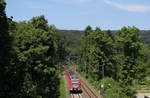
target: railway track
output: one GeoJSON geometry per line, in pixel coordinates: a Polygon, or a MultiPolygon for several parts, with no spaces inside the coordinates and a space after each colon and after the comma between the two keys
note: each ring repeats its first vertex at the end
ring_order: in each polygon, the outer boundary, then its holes
{"type": "Polygon", "coordinates": [[[82,94],[80,93],[69,93],[67,90],[68,89],[69,91],[69,87],[68,83],[69,85],[69,80],[66,74],[64,76],[65,81],[66,79],[65,83],[66,89],[67,87],[66,91],[67,93],[66,98],[70,98],[69,94],[70,96],[71,94],[71,98],[85,98],[87,97],[82,97],[82,94]]]}
{"type": "Polygon", "coordinates": [[[71,94],[71,98],[74,98],[74,94],[71,94]]]}
{"type": "Polygon", "coordinates": [[[82,93],[71,93],[71,98],[102,98],[102,96],[101,96],[97,93],[95,89],[88,85],[88,83],[81,77],[80,76],[75,70],[71,69],[76,75],[76,77],[77,75],[81,82],[81,87],[82,93]]]}
{"type": "Polygon", "coordinates": [[[97,96],[87,85],[84,81],[80,79],[82,84],[81,83],[81,87],[83,91],[83,93],[85,93],[86,94],[88,98],[101,98],[97,96]]]}
{"type": "Polygon", "coordinates": [[[82,95],[78,94],[78,98],[80,98],[80,96],[82,95]]]}
{"type": "Polygon", "coordinates": [[[71,98],[82,98],[82,95],[80,94],[71,94],[71,98]]]}
{"type": "Polygon", "coordinates": [[[84,82],[85,81],[81,78],[80,77],[77,73],[73,70],[76,74],[80,80],[81,82],[81,87],[83,94],[85,97],[86,98],[102,98],[102,97],[97,95],[87,84],[88,83],[84,82]]]}

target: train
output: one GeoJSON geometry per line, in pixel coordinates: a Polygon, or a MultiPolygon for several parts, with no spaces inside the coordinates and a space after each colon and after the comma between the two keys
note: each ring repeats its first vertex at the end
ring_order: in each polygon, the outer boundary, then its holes
{"type": "Polygon", "coordinates": [[[70,91],[71,92],[80,92],[81,90],[81,84],[80,80],[74,72],[67,66],[63,67],[65,68],[65,71],[69,79],[70,91]]]}

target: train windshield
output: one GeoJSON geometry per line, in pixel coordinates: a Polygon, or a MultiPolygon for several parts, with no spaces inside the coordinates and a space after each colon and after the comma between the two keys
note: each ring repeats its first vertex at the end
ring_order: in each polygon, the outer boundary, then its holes
{"type": "Polygon", "coordinates": [[[70,77],[74,80],[78,80],[78,77],[74,75],[73,75],[70,77]]]}
{"type": "Polygon", "coordinates": [[[78,83],[72,83],[73,88],[74,87],[78,87],[78,83]]]}
{"type": "Polygon", "coordinates": [[[77,79],[72,79],[72,82],[77,82],[77,84],[79,80],[77,79]]]}

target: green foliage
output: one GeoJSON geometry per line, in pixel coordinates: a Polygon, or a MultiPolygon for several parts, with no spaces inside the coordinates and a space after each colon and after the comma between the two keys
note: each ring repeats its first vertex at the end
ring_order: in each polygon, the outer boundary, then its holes
{"type": "Polygon", "coordinates": [[[1,45],[0,52],[0,75],[1,79],[0,84],[1,87],[0,92],[0,97],[5,98],[57,98],[59,95],[59,88],[60,84],[58,69],[61,66],[58,66],[58,62],[60,62],[59,65],[64,61],[66,53],[64,43],[64,38],[61,37],[57,30],[55,26],[46,24],[48,23],[44,16],[33,17],[32,19],[27,22],[25,21],[17,23],[12,21],[12,17],[8,19],[5,13],[5,8],[6,4],[4,1],[0,1],[0,47],[1,45]]]}
{"type": "Polygon", "coordinates": [[[14,72],[15,73],[13,69],[14,69],[12,65],[11,67],[11,63],[12,49],[12,38],[9,33],[9,27],[10,29],[9,20],[6,15],[5,10],[6,5],[5,0],[1,0],[0,3],[0,48],[1,46],[0,51],[0,79],[1,77],[0,82],[0,97],[4,98],[8,97],[13,96],[15,90],[17,89],[14,84],[15,83],[14,74],[15,76],[14,72]]]}
{"type": "Polygon", "coordinates": [[[101,90],[103,94],[101,95],[104,95],[104,98],[130,98],[128,97],[127,97],[123,91],[121,90],[123,90],[119,85],[119,83],[115,81],[111,78],[105,78],[101,80],[101,90]],[[103,84],[103,88],[102,86],[103,84]]]}
{"type": "Polygon", "coordinates": [[[123,59],[124,58],[123,64],[121,65],[121,69],[120,78],[125,85],[132,85],[133,80],[136,79],[140,79],[144,77],[145,75],[146,70],[145,69],[144,59],[143,58],[144,54],[142,53],[145,46],[144,45],[141,40],[141,38],[138,33],[139,33],[139,30],[137,28],[133,27],[134,28],[128,27],[129,28],[124,27],[120,30],[122,31],[119,31],[118,36],[119,34],[118,39],[118,43],[120,46],[121,43],[122,47],[119,46],[119,50],[118,54],[119,53],[124,55],[123,59]]]}
{"type": "Polygon", "coordinates": [[[59,93],[58,89],[59,87],[59,80],[57,70],[58,66],[56,66],[60,60],[64,59],[63,54],[60,53],[64,51],[65,51],[64,48],[63,43],[55,27],[53,26],[48,26],[47,22],[44,17],[45,16],[38,16],[40,17],[36,17],[32,18],[29,22],[22,22],[17,24],[17,29],[15,35],[15,42],[16,46],[14,48],[17,57],[15,61],[16,65],[18,65],[22,67],[22,71],[21,69],[23,80],[24,78],[23,84],[23,88],[22,86],[21,91],[25,97],[32,97],[36,98],[41,97],[57,97],[59,93]]]}
{"type": "Polygon", "coordinates": [[[103,31],[98,27],[94,30],[89,26],[83,31],[72,31],[60,30],[58,31],[54,25],[48,25],[48,21],[45,19],[44,15],[34,17],[30,20],[17,23],[12,21],[12,17],[8,19],[5,12],[6,5],[5,0],[0,0],[0,60],[0,75],[1,79],[0,84],[0,97],[5,98],[46,98],[48,97],[55,98],[59,96],[59,87],[60,85],[59,72],[62,67],[61,65],[65,60],[66,54],[70,60],[71,59],[76,62],[79,58],[81,64],[79,67],[81,72],[85,74],[85,76],[93,81],[93,85],[98,85],[97,88],[104,92],[104,98],[120,98],[134,97],[135,91],[132,87],[135,85],[135,81],[142,86],[149,85],[149,79],[143,78],[150,75],[150,60],[148,59],[150,56],[150,52],[149,47],[142,43],[143,42],[149,45],[149,31],[140,31],[135,27],[124,27],[118,31],[103,31]],[[103,79],[101,82],[104,86],[104,90],[100,88],[100,80],[103,79]],[[61,35],[57,33],[61,31],[61,35]],[[144,38],[142,40],[140,35],[144,38]],[[65,49],[67,45],[68,49],[65,49]],[[103,78],[105,77],[111,77],[109,78],[103,78]],[[60,36],[63,35],[64,37],[60,36]]]}
{"type": "Polygon", "coordinates": [[[150,36],[150,30],[144,30],[140,31],[141,33],[139,34],[143,37],[142,38],[143,43],[147,44],[150,48],[150,38],[149,40],[150,36]]]}
{"type": "Polygon", "coordinates": [[[66,48],[66,54],[67,58],[75,63],[77,63],[77,61],[80,55],[80,51],[81,41],[80,43],[81,39],[80,37],[82,32],[83,31],[73,30],[59,30],[60,34],[64,37],[64,44],[66,48]]]}
{"type": "Polygon", "coordinates": [[[64,44],[64,40],[59,34],[55,26],[51,25],[50,26],[47,24],[47,20],[45,19],[43,15],[42,16],[34,17],[30,20],[27,22],[25,21],[17,23],[13,22],[11,17],[10,19],[6,17],[5,10],[5,2],[0,2],[0,39],[1,48],[0,55],[0,75],[1,79],[0,84],[1,87],[0,92],[0,97],[11,98],[28,98],[49,98],[47,97],[55,98],[59,96],[59,83],[60,81],[58,76],[59,76],[58,70],[59,66],[58,67],[58,62],[63,62],[65,58],[65,53],[66,53],[64,44]]]}
{"type": "MultiPolygon", "coordinates": [[[[69,48],[70,48],[70,52],[68,53],[71,53],[71,51],[73,48],[76,52],[75,51],[76,55],[78,55],[81,45],[80,40],[81,42],[81,38],[83,31],[79,30],[59,30],[60,34],[64,36],[65,38],[65,43],[68,49],[69,48]]],[[[141,30],[139,33],[139,34],[142,38],[142,42],[147,45],[150,46],[150,38],[149,40],[150,36],[150,30],[141,30]]],[[[113,36],[117,34],[118,30],[111,30],[112,34],[111,32],[112,36],[113,36]]],[[[106,33],[108,32],[104,30],[103,32],[106,33]]],[[[110,31],[109,29],[108,31],[110,31]]]]}
{"type": "Polygon", "coordinates": [[[144,90],[150,90],[150,77],[149,76],[145,77],[142,81],[139,81],[139,83],[136,87],[136,89],[141,91],[144,90]]]}
{"type": "Polygon", "coordinates": [[[59,87],[60,93],[60,94],[59,98],[66,98],[66,90],[64,81],[65,81],[63,77],[61,77],[60,84],[60,89],[59,87]]]}
{"type": "Polygon", "coordinates": [[[41,29],[45,31],[48,31],[48,27],[47,23],[48,23],[44,16],[45,15],[40,15],[42,16],[34,17],[33,17],[31,21],[28,23],[30,23],[37,29],[41,29]]]}
{"type": "MultiPolygon", "coordinates": [[[[114,36],[110,30],[106,31],[102,31],[98,28],[95,29],[97,30],[92,30],[92,29],[89,25],[84,32],[82,36],[81,45],[81,58],[80,60],[82,64],[83,65],[79,66],[80,70],[86,74],[86,77],[92,77],[92,79],[98,82],[99,81],[103,78],[106,77],[110,77],[114,79],[115,81],[119,81],[117,85],[113,84],[111,84],[116,86],[110,87],[107,91],[106,98],[108,98],[111,96],[117,97],[119,98],[120,96],[124,98],[123,96],[127,97],[134,97],[135,91],[135,89],[133,89],[133,82],[136,80],[141,81],[146,75],[146,66],[148,62],[147,56],[148,57],[147,53],[149,52],[148,47],[142,43],[141,36],[139,36],[139,31],[137,28],[133,27],[123,27],[120,31],[119,29],[118,33],[114,36]],[[114,92],[114,95],[108,94],[110,92],[114,92]]],[[[105,82],[107,81],[110,82],[114,80],[105,79],[107,80],[102,82],[105,82]]],[[[107,84],[107,82],[105,85],[107,90],[107,84]]]]}
{"type": "Polygon", "coordinates": [[[100,80],[104,75],[106,76],[110,76],[115,77],[115,73],[113,72],[117,70],[113,64],[115,64],[115,59],[112,57],[116,56],[113,54],[117,53],[115,51],[115,43],[112,38],[114,37],[109,35],[111,35],[111,32],[107,33],[102,32],[99,28],[96,28],[96,30],[92,30],[91,27],[88,26],[83,35],[82,39],[81,56],[81,60],[82,64],[87,68],[82,68],[82,70],[85,70],[87,74],[92,76],[96,80],[100,80]],[[113,74],[114,76],[112,76],[113,74]],[[98,74],[99,73],[101,74],[98,74]]]}

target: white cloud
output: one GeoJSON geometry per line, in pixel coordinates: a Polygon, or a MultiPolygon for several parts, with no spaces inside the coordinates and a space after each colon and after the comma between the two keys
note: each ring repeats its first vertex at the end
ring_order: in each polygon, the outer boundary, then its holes
{"type": "Polygon", "coordinates": [[[150,11],[150,6],[140,5],[126,4],[122,4],[109,0],[104,0],[105,2],[106,3],[110,5],[114,6],[120,9],[129,11],[138,12],[146,12],[150,11]]]}

